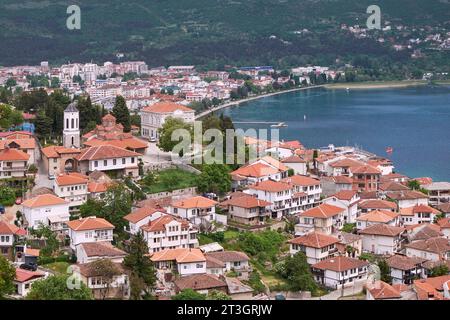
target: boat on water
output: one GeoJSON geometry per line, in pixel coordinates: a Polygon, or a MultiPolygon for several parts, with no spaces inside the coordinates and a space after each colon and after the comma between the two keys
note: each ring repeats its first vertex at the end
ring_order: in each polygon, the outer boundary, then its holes
{"type": "Polygon", "coordinates": [[[279,128],[288,127],[288,125],[283,122],[279,122],[281,123],[271,125],[272,128],[279,128]]]}
{"type": "Polygon", "coordinates": [[[393,153],[393,148],[391,147],[387,147],[386,149],[386,153],[391,154],[393,153]]]}

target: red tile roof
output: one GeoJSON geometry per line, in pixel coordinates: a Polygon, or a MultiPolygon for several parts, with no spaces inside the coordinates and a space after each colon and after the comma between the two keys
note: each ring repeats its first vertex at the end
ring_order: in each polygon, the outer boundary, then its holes
{"type": "Polygon", "coordinates": [[[18,268],[16,270],[16,275],[14,280],[21,283],[29,281],[34,279],[41,278],[45,276],[43,273],[35,271],[31,271],[18,268]]]}
{"type": "Polygon", "coordinates": [[[219,203],[215,201],[201,196],[195,196],[197,197],[193,197],[180,200],[173,203],[172,206],[176,208],[183,208],[187,209],[194,208],[209,208],[214,206],[218,204],[219,203]]]}
{"type": "Polygon", "coordinates": [[[146,112],[163,113],[171,113],[177,110],[180,110],[186,112],[194,112],[194,110],[185,106],[171,102],[159,102],[149,106],[148,106],[142,109],[142,111],[146,112]]]}
{"type": "Polygon", "coordinates": [[[390,226],[385,224],[375,224],[373,225],[368,227],[364,229],[359,231],[360,234],[376,235],[392,237],[397,236],[403,232],[405,231],[405,229],[401,227],[390,226]]]}
{"type": "Polygon", "coordinates": [[[118,158],[127,157],[137,157],[142,155],[138,153],[121,148],[115,146],[107,145],[101,145],[103,146],[92,147],[82,150],[81,154],[80,154],[75,158],[79,161],[88,160],[98,160],[118,158]]]}
{"type": "Polygon", "coordinates": [[[316,248],[322,248],[328,246],[332,244],[339,243],[340,240],[338,238],[321,233],[315,232],[313,232],[306,235],[295,238],[289,241],[289,243],[294,244],[304,245],[304,246],[316,248]]]}
{"type": "Polygon", "coordinates": [[[163,209],[159,209],[148,207],[142,207],[144,208],[139,208],[124,217],[124,219],[130,222],[135,223],[139,222],[145,218],[150,216],[158,212],[162,213],[166,213],[167,212],[163,209]]]}
{"type": "Polygon", "coordinates": [[[227,200],[221,203],[221,205],[229,205],[247,209],[251,208],[260,207],[266,207],[271,205],[272,203],[262,200],[250,195],[244,195],[227,200]]]}
{"type": "Polygon", "coordinates": [[[27,161],[30,157],[30,155],[20,150],[16,149],[5,149],[1,151],[0,152],[0,161],[27,161]]]}
{"type": "Polygon", "coordinates": [[[355,259],[343,256],[337,256],[339,257],[334,257],[324,260],[312,265],[312,268],[335,271],[340,272],[352,269],[359,268],[370,265],[369,263],[363,260],[355,259]]]}
{"type": "Polygon", "coordinates": [[[231,173],[231,174],[236,175],[247,177],[254,177],[258,178],[276,174],[280,171],[276,169],[267,165],[260,163],[254,163],[249,165],[240,168],[232,172],[231,173]]]}
{"type": "Polygon", "coordinates": [[[85,184],[87,183],[89,178],[86,176],[79,173],[64,173],[66,174],[61,174],[56,177],[56,182],[59,186],[76,185],[81,184],[85,184]]]}
{"type": "Polygon", "coordinates": [[[114,229],[114,225],[113,225],[104,219],[102,218],[91,217],[87,217],[87,218],[76,220],[74,220],[67,222],[68,227],[71,229],[75,231],[95,230],[106,229],[114,229]]]}
{"type": "Polygon", "coordinates": [[[66,204],[68,203],[63,199],[51,194],[43,194],[27,200],[22,203],[22,206],[32,208],[47,206],[66,204]]]}
{"type": "Polygon", "coordinates": [[[345,211],[345,209],[335,206],[324,203],[316,207],[307,210],[299,214],[299,216],[313,217],[316,218],[329,218],[337,215],[345,211]]]}
{"type": "Polygon", "coordinates": [[[17,227],[17,226],[8,223],[4,221],[0,220],[0,234],[5,235],[26,235],[26,231],[17,227]]]}
{"type": "Polygon", "coordinates": [[[181,248],[177,249],[169,249],[156,252],[150,257],[153,262],[166,261],[175,261],[178,263],[204,262],[206,259],[204,255],[200,249],[192,248],[186,249],[188,248],[181,248]]]}

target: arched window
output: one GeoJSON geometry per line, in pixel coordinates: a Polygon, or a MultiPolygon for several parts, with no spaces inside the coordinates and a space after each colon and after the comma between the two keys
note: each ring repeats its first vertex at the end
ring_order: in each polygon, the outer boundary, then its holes
{"type": "Polygon", "coordinates": [[[71,140],[71,144],[73,147],[74,143],[74,137],[72,137],[71,140]]]}
{"type": "Polygon", "coordinates": [[[74,120],[72,117],[71,122],[71,127],[73,130],[74,126],[74,120]]]}
{"type": "Polygon", "coordinates": [[[66,129],[70,128],[69,127],[69,120],[70,119],[66,118],[66,129]]]}

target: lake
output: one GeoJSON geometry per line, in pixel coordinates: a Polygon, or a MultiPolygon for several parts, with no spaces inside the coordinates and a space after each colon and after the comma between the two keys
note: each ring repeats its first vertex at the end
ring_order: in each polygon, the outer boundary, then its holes
{"type": "MultiPolygon", "coordinates": [[[[394,162],[396,171],[412,177],[430,176],[435,181],[450,181],[450,86],[421,86],[397,89],[339,90],[329,90],[322,88],[300,91],[273,96],[245,103],[221,111],[237,122],[285,122],[289,127],[280,129],[280,139],[289,140],[299,140],[308,148],[317,148],[333,144],[337,146],[348,145],[356,145],[366,150],[388,158],[394,162]],[[390,156],[385,151],[389,145],[395,150],[390,156]]],[[[270,124],[234,124],[238,128],[270,128],[270,124]]]]}

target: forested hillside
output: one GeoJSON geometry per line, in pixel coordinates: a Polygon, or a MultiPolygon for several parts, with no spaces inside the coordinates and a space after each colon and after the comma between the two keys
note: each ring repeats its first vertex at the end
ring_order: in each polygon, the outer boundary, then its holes
{"type": "Polygon", "coordinates": [[[33,1],[29,0],[19,1],[0,0],[0,65],[25,64],[34,64],[46,59],[53,63],[115,60],[116,53],[124,53],[127,60],[134,59],[145,60],[149,65],[192,64],[214,67],[219,67],[225,64],[274,64],[282,67],[304,63],[332,63],[339,57],[362,54],[374,56],[391,61],[404,61],[409,56],[405,53],[397,53],[371,39],[363,40],[357,39],[339,30],[342,23],[364,25],[367,18],[366,9],[370,4],[378,4],[381,8],[383,21],[420,27],[425,26],[441,26],[448,29],[450,18],[450,5],[448,0],[260,0],[97,0],[65,1],[61,0],[33,1]],[[66,29],[67,7],[77,3],[81,9],[81,30],[70,30],[66,29]]]}

